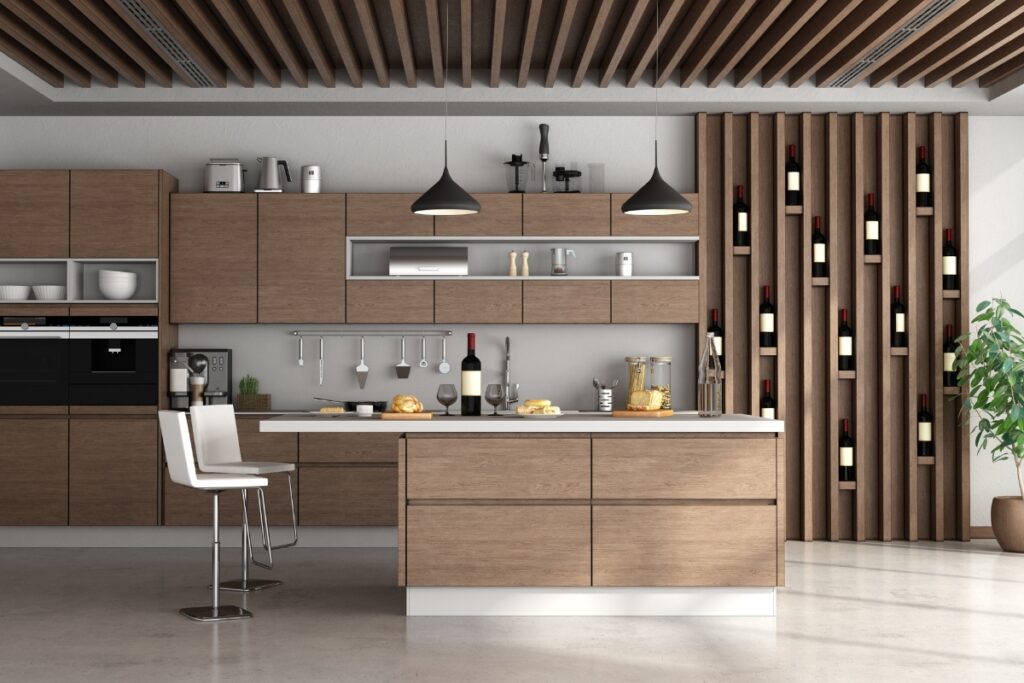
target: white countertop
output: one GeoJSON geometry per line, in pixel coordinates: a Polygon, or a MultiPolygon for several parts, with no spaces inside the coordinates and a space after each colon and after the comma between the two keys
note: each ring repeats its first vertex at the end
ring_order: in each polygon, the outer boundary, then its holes
{"type": "Polygon", "coordinates": [[[620,418],[594,413],[568,413],[554,419],[526,418],[506,415],[473,417],[435,415],[432,420],[381,420],[378,415],[368,418],[361,418],[352,413],[328,417],[287,415],[260,420],[260,432],[383,433],[665,433],[783,433],[785,422],[746,415],[726,415],[716,418],[699,418],[695,412],[678,412],[671,417],[655,418],[620,418]]]}

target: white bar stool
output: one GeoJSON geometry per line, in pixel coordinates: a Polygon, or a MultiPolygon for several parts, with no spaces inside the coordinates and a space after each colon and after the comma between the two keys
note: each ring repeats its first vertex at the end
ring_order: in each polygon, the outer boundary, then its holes
{"type": "Polygon", "coordinates": [[[212,606],[182,608],[179,612],[190,619],[207,622],[215,622],[251,618],[252,612],[234,605],[221,605],[219,601],[220,580],[219,496],[222,491],[256,489],[260,491],[270,482],[264,477],[247,475],[197,474],[195,467],[185,413],[175,411],[159,411],[160,428],[170,479],[175,483],[195,489],[210,491],[213,497],[212,582],[212,606]]]}
{"type": "Polygon", "coordinates": [[[297,516],[292,477],[295,469],[295,463],[243,461],[239,443],[235,413],[232,405],[191,406],[192,428],[199,468],[202,472],[225,474],[241,474],[263,476],[279,473],[287,473],[293,532],[293,538],[290,542],[275,546],[270,541],[265,499],[262,489],[257,491],[264,548],[269,556],[265,564],[253,556],[248,519],[247,492],[242,490],[243,521],[242,526],[242,574],[240,579],[223,582],[221,588],[229,591],[250,592],[281,585],[281,581],[249,578],[249,563],[268,569],[273,569],[273,550],[295,546],[298,541],[297,516]]]}

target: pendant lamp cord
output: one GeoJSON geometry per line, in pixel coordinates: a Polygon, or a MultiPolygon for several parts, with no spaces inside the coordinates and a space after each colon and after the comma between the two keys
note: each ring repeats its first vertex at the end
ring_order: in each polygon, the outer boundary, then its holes
{"type": "Polygon", "coordinates": [[[445,168],[447,168],[447,130],[448,108],[447,88],[448,72],[449,40],[450,27],[449,20],[449,14],[450,0],[445,0],[445,43],[444,66],[443,94],[444,106],[444,156],[445,168]]]}
{"type": "Polygon", "coordinates": [[[654,130],[655,152],[655,168],[657,168],[658,160],[658,127],[659,105],[658,80],[660,76],[660,62],[659,58],[660,48],[660,0],[656,0],[655,7],[656,39],[655,62],[655,70],[653,83],[655,92],[655,111],[654,130]]]}

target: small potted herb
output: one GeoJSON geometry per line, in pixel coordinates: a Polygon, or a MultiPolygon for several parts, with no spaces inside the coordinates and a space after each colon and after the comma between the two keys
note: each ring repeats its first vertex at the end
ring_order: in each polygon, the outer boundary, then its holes
{"type": "Polygon", "coordinates": [[[271,394],[259,394],[259,379],[247,374],[240,380],[238,390],[235,399],[235,406],[237,411],[242,412],[263,412],[271,410],[271,394]]]}

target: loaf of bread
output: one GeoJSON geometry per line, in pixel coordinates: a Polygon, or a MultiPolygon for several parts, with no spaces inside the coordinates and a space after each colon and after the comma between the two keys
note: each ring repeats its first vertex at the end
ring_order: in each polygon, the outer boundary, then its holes
{"type": "Polygon", "coordinates": [[[337,414],[344,413],[345,411],[344,407],[340,406],[324,406],[319,409],[320,414],[337,414]]]}
{"type": "Polygon", "coordinates": [[[627,410],[643,411],[651,411],[661,409],[664,396],[660,390],[641,390],[635,391],[630,394],[627,406],[627,410]]]}
{"type": "Polygon", "coordinates": [[[416,413],[423,412],[423,404],[413,395],[405,395],[399,394],[392,399],[390,408],[391,412],[402,413],[416,413]]]}

